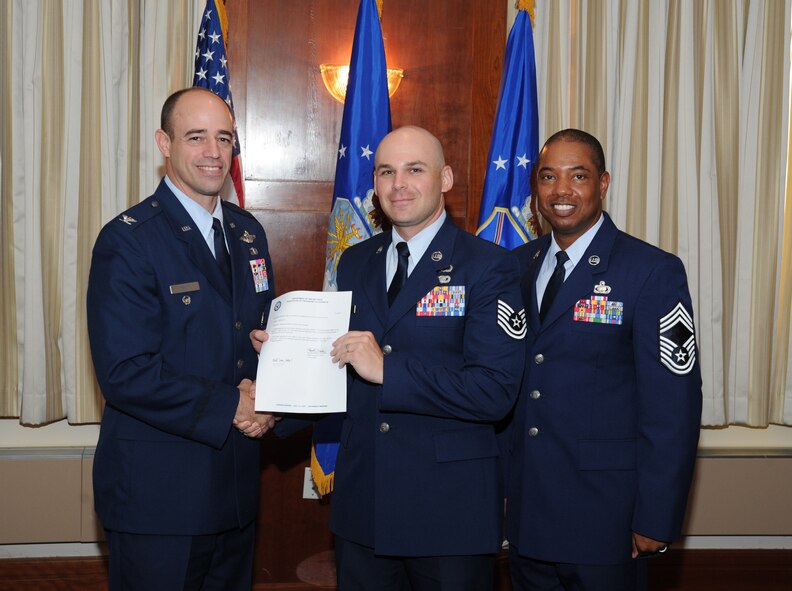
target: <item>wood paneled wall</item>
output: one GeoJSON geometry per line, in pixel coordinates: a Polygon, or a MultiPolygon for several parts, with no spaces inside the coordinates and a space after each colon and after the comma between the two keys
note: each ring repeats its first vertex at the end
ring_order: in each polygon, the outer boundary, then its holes
{"type": "MultiPolygon", "coordinates": [[[[319,64],[349,62],[358,6],[357,0],[226,0],[229,23],[229,62],[245,172],[246,206],[263,224],[270,242],[277,292],[322,288],[326,237],[343,106],[327,94],[321,79],[319,64]]],[[[487,0],[384,0],[382,24],[387,63],[405,69],[401,87],[391,100],[393,126],[415,124],[431,130],[445,145],[446,159],[455,172],[455,186],[447,195],[447,209],[456,222],[467,230],[475,229],[497,99],[506,39],[506,3],[487,0]]],[[[258,583],[296,581],[299,564],[316,559],[333,545],[327,529],[328,506],[301,498],[303,471],[308,462],[310,441],[308,434],[287,441],[265,440],[262,470],[262,493],[256,566],[258,583]]]]}

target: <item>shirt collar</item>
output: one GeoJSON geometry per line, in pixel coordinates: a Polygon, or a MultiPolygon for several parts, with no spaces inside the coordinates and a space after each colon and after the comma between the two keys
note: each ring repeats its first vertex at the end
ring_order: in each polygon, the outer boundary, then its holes
{"type": "MultiPolygon", "coordinates": [[[[604,221],[604,217],[601,213],[597,222],[567,248],[566,251],[573,268],[575,267],[587,250],[604,221]]],[[[545,260],[551,260],[553,267],[555,264],[554,255],[561,250],[560,246],[557,244],[554,233],[551,236],[551,243],[545,260]]]]}
{"type": "MultiPolygon", "coordinates": [[[[410,253],[410,259],[412,263],[411,268],[419,261],[444,223],[447,215],[444,209],[436,220],[407,241],[410,253]]],[[[406,240],[400,236],[396,227],[394,227],[392,233],[392,242],[390,249],[395,251],[395,244],[406,240]]]]}
{"type": "Polygon", "coordinates": [[[165,181],[167,185],[185,209],[193,221],[198,231],[213,251],[214,240],[212,226],[213,222],[213,218],[218,218],[223,224],[224,218],[219,196],[217,199],[215,208],[212,214],[211,214],[197,202],[178,189],[166,174],[165,181]]]}

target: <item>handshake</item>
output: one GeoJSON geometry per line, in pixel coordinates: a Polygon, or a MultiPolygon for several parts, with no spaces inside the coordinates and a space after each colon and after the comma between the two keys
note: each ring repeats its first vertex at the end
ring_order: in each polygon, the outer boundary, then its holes
{"type": "Polygon", "coordinates": [[[281,417],[277,417],[271,413],[257,413],[254,408],[255,404],[255,382],[248,379],[243,379],[238,386],[240,397],[239,404],[232,424],[236,428],[244,435],[251,438],[259,438],[269,431],[281,417]]]}

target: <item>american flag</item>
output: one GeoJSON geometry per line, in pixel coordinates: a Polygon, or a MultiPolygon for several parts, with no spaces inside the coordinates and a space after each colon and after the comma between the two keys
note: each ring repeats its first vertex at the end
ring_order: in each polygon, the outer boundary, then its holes
{"type": "MultiPolygon", "coordinates": [[[[229,106],[233,115],[234,111],[232,96],[230,88],[226,41],[227,35],[227,20],[224,4],[218,0],[207,0],[200,24],[195,55],[194,76],[193,85],[209,89],[225,101],[229,106]]],[[[222,198],[244,207],[244,187],[238,136],[235,129],[235,140],[230,175],[221,193],[222,198]]]]}

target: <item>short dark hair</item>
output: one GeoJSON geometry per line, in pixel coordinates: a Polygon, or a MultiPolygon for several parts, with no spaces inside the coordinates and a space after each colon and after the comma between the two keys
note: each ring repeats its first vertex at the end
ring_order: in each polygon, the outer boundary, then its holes
{"type": "Polygon", "coordinates": [[[545,143],[542,150],[549,145],[561,141],[565,141],[581,143],[588,145],[591,149],[594,162],[600,176],[606,171],[605,156],[601,144],[597,138],[587,132],[573,128],[569,128],[557,132],[550,136],[545,143]]]}
{"type": "MultiPolygon", "coordinates": [[[[161,114],[160,128],[172,139],[174,138],[174,132],[172,120],[174,110],[180,98],[184,95],[190,92],[208,92],[222,101],[220,97],[210,90],[202,87],[188,87],[177,91],[171,94],[166,100],[162,107],[161,114]]],[[[223,101],[229,111],[233,121],[233,114],[227,103],[223,101]]]]}

